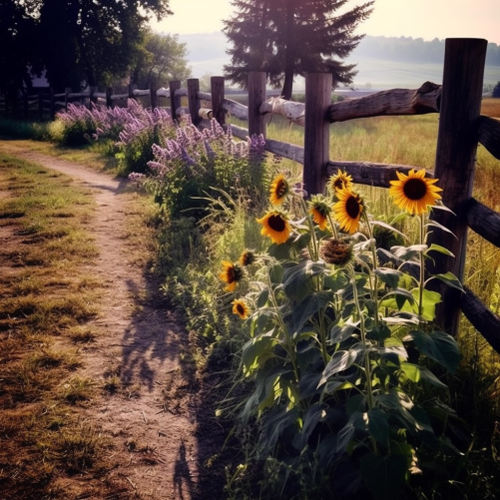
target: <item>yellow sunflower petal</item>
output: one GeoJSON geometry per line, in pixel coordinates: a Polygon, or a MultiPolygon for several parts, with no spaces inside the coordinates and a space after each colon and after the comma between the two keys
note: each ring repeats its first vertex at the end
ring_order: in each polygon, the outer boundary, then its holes
{"type": "Polygon", "coordinates": [[[287,241],[291,232],[291,227],[285,215],[280,212],[270,211],[265,214],[262,218],[256,220],[263,226],[261,230],[262,235],[270,237],[273,243],[281,244],[287,241]]]}
{"type": "Polygon", "coordinates": [[[240,299],[235,299],[232,303],[232,310],[233,314],[238,315],[241,319],[245,319],[247,318],[249,314],[249,310],[248,306],[244,300],[240,299]]]}
{"type": "Polygon", "coordinates": [[[335,218],[340,226],[341,230],[348,232],[351,234],[355,233],[358,229],[361,215],[363,208],[362,200],[358,195],[347,189],[344,189],[337,192],[338,201],[334,205],[333,209],[335,218]]]}
{"type": "Polygon", "coordinates": [[[279,205],[283,203],[286,197],[289,192],[289,185],[285,175],[279,174],[273,181],[270,188],[270,202],[274,205],[279,205]]]}
{"type": "Polygon", "coordinates": [[[425,178],[425,168],[418,171],[411,169],[407,175],[396,171],[399,181],[390,181],[389,195],[393,198],[394,204],[408,213],[414,215],[418,215],[426,212],[429,206],[433,206],[441,197],[440,193],[442,189],[434,185],[439,179],[425,178]]]}

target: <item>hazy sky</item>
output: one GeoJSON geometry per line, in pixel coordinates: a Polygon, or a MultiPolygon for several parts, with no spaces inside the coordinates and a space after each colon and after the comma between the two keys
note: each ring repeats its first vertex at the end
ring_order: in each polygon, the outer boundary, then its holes
{"type": "MultiPolygon", "coordinates": [[[[500,45],[500,0],[376,0],[374,10],[369,19],[361,24],[360,32],[372,35],[421,37],[425,39],[459,37],[483,38],[500,45]]],[[[229,18],[233,11],[230,0],[170,0],[170,5],[174,15],[159,23],[151,24],[155,30],[174,34],[209,33],[222,29],[221,20],[229,18]]],[[[348,5],[352,7],[361,4],[364,0],[351,0],[348,5]]]]}

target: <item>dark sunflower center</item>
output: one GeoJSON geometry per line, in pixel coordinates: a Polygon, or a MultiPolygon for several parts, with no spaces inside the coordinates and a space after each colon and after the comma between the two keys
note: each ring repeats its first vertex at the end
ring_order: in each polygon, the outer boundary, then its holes
{"type": "Polygon", "coordinates": [[[285,229],[285,221],[281,216],[277,215],[271,215],[268,220],[268,224],[270,228],[274,231],[279,232],[283,232],[285,229]]]}
{"type": "Polygon", "coordinates": [[[238,313],[238,314],[243,315],[244,315],[245,311],[245,310],[242,304],[237,304],[236,308],[238,313]]]}
{"type": "Polygon", "coordinates": [[[315,209],[316,213],[322,218],[326,218],[327,214],[327,210],[326,207],[320,206],[316,206],[315,209]]]}
{"type": "Polygon", "coordinates": [[[287,184],[284,180],[280,180],[277,185],[276,188],[276,196],[279,198],[284,197],[287,191],[287,184]]]}
{"type": "Polygon", "coordinates": [[[345,206],[347,214],[348,214],[350,218],[355,219],[357,218],[360,212],[360,206],[357,200],[354,196],[350,196],[346,202],[345,206]]]}
{"type": "Polygon", "coordinates": [[[231,267],[227,268],[227,281],[229,284],[234,282],[235,280],[236,282],[236,276],[235,269],[234,267],[231,267]]]}
{"type": "Polygon", "coordinates": [[[417,178],[411,178],[404,183],[403,187],[403,191],[406,197],[412,200],[420,200],[426,195],[427,191],[427,186],[424,180],[417,178]]]}
{"type": "Polygon", "coordinates": [[[344,185],[344,183],[343,179],[336,179],[333,184],[335,189],[339,190],[343,189],[344,185]]]}

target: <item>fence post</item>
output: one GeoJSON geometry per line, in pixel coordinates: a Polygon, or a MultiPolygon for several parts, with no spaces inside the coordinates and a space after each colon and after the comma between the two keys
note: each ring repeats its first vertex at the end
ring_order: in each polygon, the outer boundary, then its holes
{"type": "Polygon", "coordinates": [[[329,160],[329,147],[330,125],[326,118],[328,109],[331,105],[332,75],[328,73],[312,73],[306,75],[305,88],[306,88],[305,105],[304,163],[303,172],[303,184],[308,197],[314,194],[323,192],[326,182],[326,166],[329,160]]]}
{"type": "Polygon", "coordinates": [[[67,111],[68,110],[69,96],[71,92],[71,87],[66,87],[65,90],[65,111],[67,111]]]}
{"type": "Polygon", "coordinates": [[[49,116],[52,122],[55,118],[55,102],[54,91],[53,87],[49,87],[49,116]]]}
{"type": "Polygon", "coordinates": [[[89,105],[89,109],[92,109],[92,104],[96,104],[97,102],[97,97],[96,99],[95,94],[97,91],[97,86],[90,86],[89,105]]]}
{"type": "MultiPolygon", "coordinates": [[[[482,39],[469,39],[451,38],[446,40],[441,103],[434,175],[439,179],[438,185],[443,189],[441,201],[457,215],[439,210],[433,210],[432,218],[453,232],[455,236],[434,228],[429,243],[436,243],[445,247],[454,254],[454,258],[434,251],[432,255],[434,262],[429,262],[428,269],[433,273],[444,273],[450,270],[459,280],[463,280],[466,255],[467,229],[464,207],[472,194],[478,136],[478,127],[481,104],[484,69],[487,41],[482,39]]],[[[444,285],[435,285],[442,295],[442,302],[437,309],[437,323],[448,333],[454,336],[458,333],[460,306],[460,292],[444,285]]]]}
{"type": "Polygon", "coordinates": [[[153,111],[158,105],[157,92],[156,84],[155,83],[151,83],[150,88],[150,97],[151,111],[153,111]]]}
{"type": "Polygon", "coordinates": [[[260,108],[263,102],[267,99],[266,90],[266,86],[267,76],[265,72],[249,72],[248,77],[248,128],[249,136],[262,134],[265,138],[266,134],[266,125],[264,115],[260,114],[260,108]]]}
{"type": "Polygon", "coordinates": [[[176,81],[169,81],[170,104],[171,114],[173,120],[177,120],[177,110],[181,105],[181,97],[174,93],[181,88],[181,82],[176,80],[176,81]]]}
{"type": "Polygon", "coordinates": [[[212,106],[213,116],[220,125],[223,126],[225,125],[225,112],[223,106],[224,96],[225,98],[224,89],[224,77],[211,77],[211,86],[212,106]]]}
{"type": "Polygon", "coordinates": [[[113,102],[112,98],[113,92],[113,88],[111,87],[107,87],[106,90],[106,106],[109,108],[113,108],[113,102]]]}
{"type": "Polygon", "coordinates": [[[192,122],[194,125],[198,125],[201,120],[199,116],[200,102],[198,98],[199,86],[199,79],[187,79],[188,93],[188,104],[192,122]]]}

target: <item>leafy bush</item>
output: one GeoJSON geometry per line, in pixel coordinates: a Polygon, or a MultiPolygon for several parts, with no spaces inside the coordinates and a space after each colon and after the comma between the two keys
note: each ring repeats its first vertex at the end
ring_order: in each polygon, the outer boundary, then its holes
{"type": "MultiPolygon", "coordinates": [[[[235,194],[240,190],[258,199],[265,176],[264,159],[264,141],[262,137],[253,137],[246,142],[234,142],[229,128],[226,132],[215,120],[211,120],[210,127],[200,131],[188,119],[185,123],[175,129],[175,138],[169,138],[162,135],[160,139],[164,146],[154,144],[152,148],[153,160],[147,163],[150,172],[147,176],[137,172],[130,176],[134,179],[139,180],[154,193],[155,201],[174,218],[179,217],[186,209],[197,218],[204,216],[203,207],[207,205],[205,197],[220,189],[235,194]]],[[[139,132],[133,135],[139,137],[139,132]]]]}
{"type": "Polygon", "coordinates": [[[92,136],[95,134],[97,126],[92,111],[82,105],[68,104],[68,110],[57,114],[56,119],[61,122],[63,126],[60,138],[60,142],[64,145],[73,147],[88,144],[92,136]]]}

